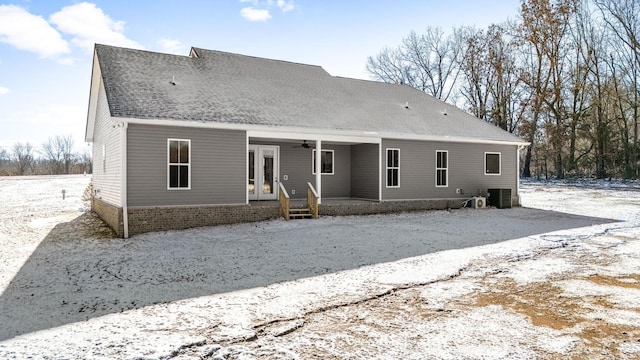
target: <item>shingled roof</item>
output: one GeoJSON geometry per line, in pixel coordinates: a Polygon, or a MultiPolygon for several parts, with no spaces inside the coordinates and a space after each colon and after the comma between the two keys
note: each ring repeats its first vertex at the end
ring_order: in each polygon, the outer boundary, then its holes
{"type": "Polygon", "coordinates": [[[96,45],[95,50],[112,117],[163,120],[179,120],[187,122],[197,122],[309,129],[373,132],[380,134],[402,134],[519,143],[524,142],[515,136],[446,103],[408,86],[331,76],[322,67],[196,48],[192,48],[190,56],[181,56],[102,45],[96,45]]]}

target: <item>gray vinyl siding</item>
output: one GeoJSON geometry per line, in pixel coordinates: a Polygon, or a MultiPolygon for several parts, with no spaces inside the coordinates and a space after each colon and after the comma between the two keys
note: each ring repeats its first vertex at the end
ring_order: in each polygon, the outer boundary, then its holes
{"type": "MultiPolygon", "coordinates": [[[[300,143],[263,141],[257,142],[251,141],[251,144],[264,145],[277,145],[280,149],[280,174],[279,178],[292,199],[301,199],[306,198],[307,190],[307,181],[316,187],[315,176],[312,171],[312,157],[313,147],[307,148],[300,147],[300,143]],[[288,180],[284,180],[286,174],[288,180]]],[[[351,197],[351,148],[347,145],[342,145],[322,144],[322,150],[334,150],[334,175],[322,175],[322,197],[327,198],[347,198],[351,197]]]]}
{"type": "Polygon", "coordinates": [[[121,133],[124,129],[114,127],[115,123],[111,117],[103,84],[101,80],[100,81],[96,109],[96,113],[93,139],[93,159],[94,163],[92,176],[93,186],[96,198],[115,206],[122,206],[121,196],[122,178],[122,166],[121,133]],[[103,158],[103,145],[104,147],[106,156],[103,158]]]}
{"type": "Polygon", "coordinates": [[[432,142],[395,140],[385,139],[382,144],[383,150],[383,157],[381,161],[383,187],[383,200],[457,198],[468,198],[474,195],[480,195],[485,196],[488,188],[508,188],[512,190],[512,196],[517,198],[517,149],[515,145],[502,145],[432,142]],[[386,166],[385,161],[387,148],[395,148],[400,149],[400,188],[386,188],[386,166]],[[448,150],[448,187],[436,187],[435,170],[436,150],[448,150]],[[501,152],[501,175],[485,175],[484,160],[485,152],[501,152]],[[461,189],[461,194],[456,193],[456,189],[461,189]]]}
{"type": "Polygon", "coordinates": [[[351,198],[351,146],[345,145],[333,145],[327,144],[323,146],[323,150],[334,150],[334,175],[322,175],[322,198],[351,198]]]}
{"type": "Polygon", "coordinates": [[[307,182],[311,182],[315,187],[315,178],[311,175],[312,169],[311,160],[312,149],[298,148],[298,144],[290,143],[277,143],[280,148],[280,180],[291,197],[291,198],[298,199],[306,198],[307,190],[307,182]],[[283,180],[286,174],[288,180],[283,180]]]}
{"type": "Polygon", "coordinates": [[[379,200],[379,183],[378,179],[379,169],[379,165],[377,160],[379,156],[379,145],[375,144],[360,144],[351,146],[351,172],[352,176],[351,183],[351,194],[353,198],[372,199],[379,200]]]}
{"type": "Polygon", "coordinates": [[[128,150],[127,176],[128,184],[128,206],[194,205],[246,204],[246,132],[240,131],[129,124],[127,142],[128,150]],[[167,190],[167,142],[169,138],[176,139],[189,139],[191,143],[191,190],[167,190]]]}

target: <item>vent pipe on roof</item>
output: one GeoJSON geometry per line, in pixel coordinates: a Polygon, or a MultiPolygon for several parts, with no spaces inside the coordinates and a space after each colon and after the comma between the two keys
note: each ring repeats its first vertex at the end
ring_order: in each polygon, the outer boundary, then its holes
{"type": "Polygon", "coordinates": [[[175,76],[172,76],[172,81],[171,79],[170,84],[175,86],[176,84],[175,80],[175,76]]]}
{"type": "Polygon", "coordinates": [[[405,105],[405,108],[408,109],[409,109],[409,102],[407,101],[405,105]]]}

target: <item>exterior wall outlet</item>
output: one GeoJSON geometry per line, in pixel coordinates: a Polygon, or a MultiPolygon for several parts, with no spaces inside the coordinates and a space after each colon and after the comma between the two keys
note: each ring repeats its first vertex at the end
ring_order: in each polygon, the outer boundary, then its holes
{"type": "Polygon", "coordinates": [[[292,189],[291,192],[292,195],[295,195],[296,191],[295,189],[292,189]]]}
{"type": "Polygon", "coordinates": [[[459,188],[457,188],[456,191],[457,194],[460,194],[461,193],[461,189],[459,188]]]}
{"type": "Polygon", "coordinates": [[[288,175],[283,175],[283,181],[287,181],[288,179],[288,175]]]}

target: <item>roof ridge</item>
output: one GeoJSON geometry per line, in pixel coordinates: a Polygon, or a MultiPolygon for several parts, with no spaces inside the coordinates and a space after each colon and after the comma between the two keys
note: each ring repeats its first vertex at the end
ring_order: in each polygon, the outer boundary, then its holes
{"type": "Polygon", "coordinates": [[[264,60],[277,62],[281,63],[288,64],[300,65],[306,67],[310,67],[322,69],[324,72],[331,76],[334,76],[329,73],[320,65],[309,64],[300,62],[286,60],[276,59],[260,56],[250,55],[231,52],[226,51],[216,50],[201,48],[193,46],[191,49],[195,51],[197,57],[201,57],[202,54],[197,51],[216,53],[240,57],[250,58],[260,60],[264,60]]]}
{"type": "Polygon", "coordinates": [[[94,45],[94,49],[100,48],[111,49],[123,50],[127,51],[138,52],[156,55],[168,56],[185,57],[189,57],[189,54],[186,55],[174,54],[163,52],[144,49],[140,49],[124,47],[104,44],[95,43],[94,45]]]}

